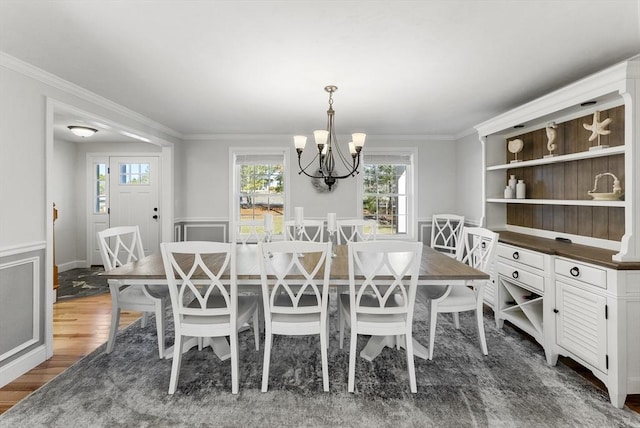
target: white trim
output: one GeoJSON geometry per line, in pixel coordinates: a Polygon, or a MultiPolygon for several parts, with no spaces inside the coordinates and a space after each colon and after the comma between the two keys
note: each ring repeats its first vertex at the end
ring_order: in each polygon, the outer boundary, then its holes
{"type": "MultiPolygon", "coordinates": [[[[20,60],[3,52],[0,52],[0,65],[26,76],[58,89],[126,117],[164,133],[170,136],[178,138],[182,138],[182,134],[166,126],[152,120],[138,113],[97,94],[45,71],[26,62],[20,60]]],[[[136,130],[136,134],[141,135],[136,130]]]]}
{"type": "Polygon", "coordinates": [[[226,241],[227,235],[227,225],[218,223],[219,224],[214,224],[208,223],[210,224],[185,224],[184,227],[184,240],[188,242],[188,229],[191,228],[206,228],[217,229],[222,228],[223,232],[223,238],[226,240],[223,242],[228,242],[226,241]]]}
{"type": "Polygon", "coordinates": [[[6,364],[0,367],[0,388],[6,385],[38,365],[47,359],[46,345],[42,345],[6,364]]]}
{"type": "Polygon", "coordinates": [[[0,258],[11,256],[18,254],[23,254],[31,252],[36,251],[42,250],[46,248],[46,241],[36,241],[38,242],[20,244],[18,245],[5,247],[0,249],[0,258]]]}
{"type": "MultiPolygon", "coordinates": [[[[290,159],[291,149],[288,147],[243,147],[231,146],[229,149],[229,172],[231,179],[231,185],[229,191],[229,218],[227,219],[229,223],[229,229],[235,235],[235,229],[236,220],[240,217],[237,211],[238,205],[236,201],[236,190],[239,185],[238,181],[239,177],[236,170],[236,160],[238,156],[249,154],[254,155],[258,154],[282,156],[283,168],[284,205],[283,209],[285,214],[292,211],[290,207],[291,182],[290,177],[290,159]]],[[[232,235],[229,240],[233,240],[232,235]]]]}
{"type": "Polygon", "coordinates": [[[32,264],[32,291],[33,295],[32,310],[32,334],[31,338],[0,355],[0,362],[1,362],[40,341],[40,283],[40,257],[32,257],[5,263],[0,265],[0,271],[6,269],[14,268],[18,266],[32,264]]]}
{"type": "Polygon", "coordinates": [[[205,223],[224,222],[228,222],[230,218],[226,217],[179,217],[174,219],[174,223],[205,223]]]}
{"type": "MultiPolygon", "coordinates": [[[[407,231],[406,238],[409,240],[417,240],[418,237],[417,232],[418,221],[417,216],[417,200],[419,197],[418,166],[419,156],[419,151],[418,147],[388,147],[380,148],[377,147],[368,149],[362,156],[361,169],[361,173],[356,175],[357,183],[356,196],[355,200],[357,217],[362,218],[363,214],[362,200],[363,200],[364,173],[362,171],[366,162],[366,153],[377,154],[391,153],[397,155],[409,154],[411,158],[411,162],[409,166],[411,178],[408,183],[409,189],[407,193],[409,201],[407,231]]],[[[403,235],[390,235],[378,234],[376,239],[400,239],[403,235]]]]}
{"type": "Polygon", "coordinates": [[[80,268],[84,268],[90,266],[90,263],[86,260],[76,260],[74,261],[73,261],[61,264],[58,265],[58,272],[60,273],[68,271],[73,269],[80,268]]]}
{"type": "MultiPolygon", "coordinates": [[[[551,112],[559,112],[595,98],[601,98],[603,94],[610,94],[615,97],[620,97],[618,93],[624,90],[627,78],[635,73],[638,74],[638,70],[634,63],[622,62],[557,90],[504,113],[487,121],[475,126],[480,136],[495,134],[510,128],[515,124],[524,123],[531,120],[538,120],[551,112]]],[[[610,100],[605,98],[606,102],[610,100]]]]}

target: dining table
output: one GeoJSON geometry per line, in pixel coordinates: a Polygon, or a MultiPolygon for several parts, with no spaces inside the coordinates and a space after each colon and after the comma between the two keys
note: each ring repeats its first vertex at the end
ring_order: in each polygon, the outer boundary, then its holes
{"type": "MultiPolygon", "coordinates": [[[[418,287],[441,286],[467,286],[472,281],[490,280],[489,275],[427,246],[424,246],[419,270],[418,287]]],[[[109,283],[119,287],[136,284],[147,285],[168,285],[161,253],[158,252],[101,274],[109,283]]],[[[244,292],[258,291],[261,283],[257,244],[236,244],[236,277],[239,288],[244,292]]],[[[347,245],[334,246],[331,262],[330,279],[331,286],[345,288],[349,283],[349,266],[347,245]]],[[[395,336],[372,336],[359,355],[370,362],[386,347],[403,346],[395,336]]],[[[223,360],[230,357],[229,343],[223,338],[210,338],[206,344],[212,347],[217,356],[223,360]]],[[[413,338],[414,355],[423,359],[428,359],[428,349],[413,338]]],[[[199,343],[194,340],[185,342],[183,352],[199,343]]],[[[172,349],[168,348],[164,356],[171,359],[172,349]]],[[[354,276],[359,277],[357,270],[354,276]]],[[[189,261],[185,258],[185,264],[189,261]]]]}

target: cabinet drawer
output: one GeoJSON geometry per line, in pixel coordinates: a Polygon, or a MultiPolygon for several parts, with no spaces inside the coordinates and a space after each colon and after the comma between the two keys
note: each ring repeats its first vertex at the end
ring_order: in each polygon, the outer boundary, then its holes
{"type": "Polygon", "coordinates": [[[505,244],[499,244],[497,250],[498,256],[516,262],[538,269],[543,270],[544,268],[544,258],[543,254],[513,246],[505,244]]]}
{"type": "Polygon", "coordinates": [[[544,279],[543,277],[512,266],[505,263],[497,262],[498,269],[498,273],[508,279],[516,281],[523,284],[528,288],[538,291],[542,295],[544,292],[544,279]]]}
{"type": "Polygon", "coordinates": [[[607,274],[606,270],[593,266],[567,259],[557,258],[555,261],[555,268],[556,274],[581,282],[601,288],[607,289],[607,274]]]}

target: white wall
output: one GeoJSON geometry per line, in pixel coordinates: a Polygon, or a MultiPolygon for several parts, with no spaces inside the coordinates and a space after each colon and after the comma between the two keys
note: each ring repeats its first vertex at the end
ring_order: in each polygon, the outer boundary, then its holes
{"type": "Polygon", "coordinates": [[[58,219],[54,222],[55,244],[55,260],[61,271],[66,270],[65,265],[72,265],[78,258],[77,238],[79,230],[79,209],[81,205],[79,201],[83,200],[78,192],[78,174],[82,169],[77,157],[76,143],[54,139],[54,168],[53,199],[58,211],[58,219]]]}
{"type": "Polygon", "coordinates": [[[456,154],[457,176],[456,191],[457,199],[456,204],[460,215],[464,215],[466,221],[476,225],[480,225],[482,214],[482,184],[483,180],[482,167],[482,146],[476,132],[456,140],[456,154]]]}
{"type": "MultiPolygon", "coordinates": [[[[231,184],[229,166],[229,147],[275,147],[288,149],[290,154],[291,188],[290,193],[292,206],[304,206],[305,216],[311,218],[324,218],[329,211],[337,213],[338,217],[356,217],[361,203],[356,199],[357,181],[352,179],[341,180],[332,193],[316,193],[308,177],[298,175],[297,156],[294,149],[291,136],[219,136],[214,139],[198,141],[186,141],[176,146],[176,217],[181,220],[227,219],[229,215],[229,188],[231,184]]],[[[456,142],[404,136],[368,136],[364,150],[375,148],[418,148],[418,177],[417,220],[429,220],[432,214],[440,212],[457,212],[456,187],[456,142]]],[[[312,157],[313,144],[308,143],[305,155],[309,152],[305,165],[312,157]]],[[[338,142],[347,141],[342,138],[338,135],[338,142]]]]}

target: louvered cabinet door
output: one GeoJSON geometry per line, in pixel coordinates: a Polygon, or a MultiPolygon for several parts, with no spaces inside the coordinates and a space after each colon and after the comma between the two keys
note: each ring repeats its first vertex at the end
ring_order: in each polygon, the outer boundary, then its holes
{"type": "Polygon", "coordinates": [[[607,369],[606,365],[607,345],[605,312],[606,301],[605,297],[586,291],[581,288],[556,280],[556,326],[557,330],[556,343],[560,346],[599,370],[606,373],[607,369]]]}

